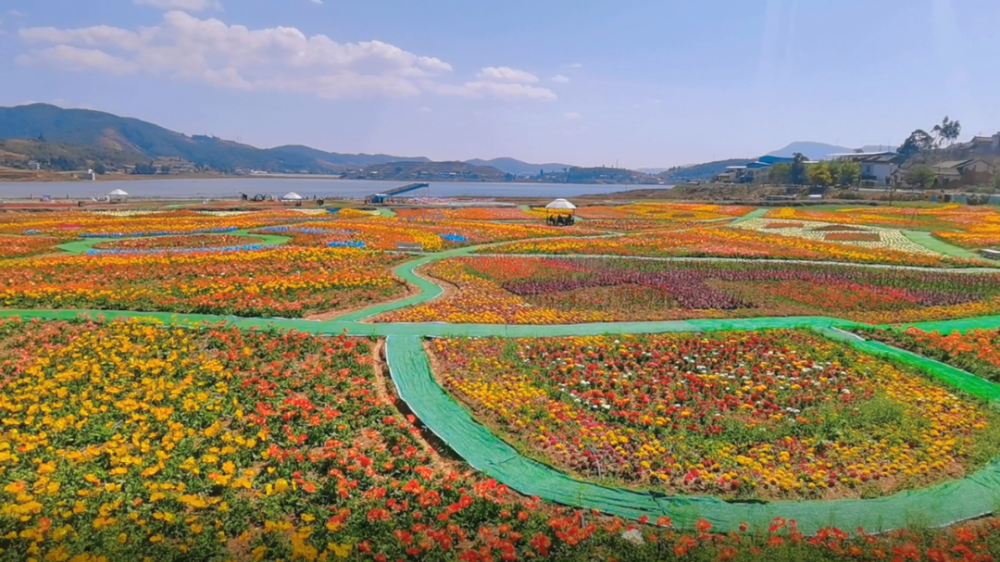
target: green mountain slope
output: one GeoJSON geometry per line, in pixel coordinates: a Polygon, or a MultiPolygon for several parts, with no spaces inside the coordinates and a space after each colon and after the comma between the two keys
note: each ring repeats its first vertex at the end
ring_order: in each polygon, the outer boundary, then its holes
{"type": "MultiPolygon", "coordinates": [[[[44,158],[41,145],[58,144],[61,157],[81,163],[98,161],[110,165],[130,164],[162,158],[176,158],[219,171],[229,171],[240,168],[279,172],[327,173],[340,171],[344,168],[399,161],[428,161],[424,158],[408,158],[386,155],[355,155],[330,153],[303,146],[287,146],[265,149],[203,135],[188,136],[138,119],[126,118],[103,112],[78,109],[63,109],[46,103],[12,107],[0,107],[0,140],[11,141],[17,139],[34,141],[22,146],[31,153],[21,153],[34,158],[44,158]]],[[[6,151],[16,152],[7,146],[6,151]]]]}

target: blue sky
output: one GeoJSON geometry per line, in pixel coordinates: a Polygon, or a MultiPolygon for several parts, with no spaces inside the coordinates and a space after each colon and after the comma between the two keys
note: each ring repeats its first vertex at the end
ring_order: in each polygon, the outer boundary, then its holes
{"type": "Polygon", "coordinates": [[[945,115],[962,120],[965,136],[999,131],[1000,51],[1000,3],[995,0],[802,0],[605,1],[529,0],[103,0],[5,0],[0,12],[0,106],[36,101],[103,110],[147,120],[190,134],[212,134],[260,146],[297,143],[340,152],[377,152],[445,159],[509,156],[533,162],[660,167],[731,157],[756,156],[799,139],[848,145],[898,143],[916,127],[931,127],[945,115]]]}

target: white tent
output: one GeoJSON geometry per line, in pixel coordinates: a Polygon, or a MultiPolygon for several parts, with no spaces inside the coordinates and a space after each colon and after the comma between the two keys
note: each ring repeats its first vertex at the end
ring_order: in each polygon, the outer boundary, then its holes
{"type": "Polygon", "coordinates": [[[127,200],[129,196],[128,193],[120,189],[116,189],[108,193],[108,200],[127,200]]]}
{"type": "Polygon", "coordinates": [[[290,192],[286,194],[280,199],[283,201],[300,201],[304,198],[298,194],[294,192],[290,192]]]}
{"type": "Polygon", "coordinates": [[[546,209],[553,210],[575,210],[577,207],[569,201],[565,199],[560,198],[553,201],[547,205],[546,204],[546,209]]]}

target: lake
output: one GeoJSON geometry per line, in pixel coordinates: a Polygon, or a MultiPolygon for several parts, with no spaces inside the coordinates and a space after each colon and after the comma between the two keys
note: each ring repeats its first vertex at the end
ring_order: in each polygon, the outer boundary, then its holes
{"type": "MultiPolygon", "coordinates": [[[[40,198],[47,195],[54,199],[86,199],[103,197],[113,190],[122,189],[134,198],[204,199],[239,198],[241,193],[246,193],[250,198],[258,194],[280,197],[292,191],[306,198],[361,198],[401,186],[407,183],[369,180],[283,178],[269,178],[186,179],[56,182],[0,182],[0,198],[40,198]]],[[[662,186],[504,183],[468,182],[431,182],[430,187],[405,194],[401,197],[424,197],[443,198],[463,196],[480,197],[550,197],[554,198],[609,193],[662,186]]]]}

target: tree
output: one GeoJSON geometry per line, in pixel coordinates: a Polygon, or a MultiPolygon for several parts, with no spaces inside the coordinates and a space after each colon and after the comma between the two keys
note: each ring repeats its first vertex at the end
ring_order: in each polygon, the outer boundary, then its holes
{"type": "Polygon", "coordinates": [[[807,181],[807,167],[805,163],[809,160],[801,153],[795,153],[793,156],[793,161],[790,165],[789,176],[789,183],[795,185],[804,185],[807,181]]]}
{"type": "Polygon", "coordinates": [[[107,173],[106,166],[101,162],[96,162],[93,167],[94,172],[99,175],[103,175],[107,173]]]}
{"type": "Polygon", "coordinates": [[[908,137],[900,147],[898,151],[902,163],[921,152],[929,150],[933,148],[935,144],[933,137],[925,131],[921,129],[917,129],[908,137]]]}
{"type": "Polygon", "coordinates": [[[852,186],[858,184],[861,179],[861,166],[858,162],[850,161],[839,161],[830,163],[830,170],[836,184],[842,186],[852,186]]]}
{"type": "Polygon", "coordinates": [[[990,187],[996,192],[1000,192],[1000,171],[997,171],[993,177],[990,183],[990,187]]]}
{"type": "Polygon", "coordinates": [[[925,190],[933,186],[937,181],[937,176],[933,170],[927,166],[914,166],[907,171],[904,176],[904,181],[910,186],[925,190]]]}
{"type": "Polygon", "coordinates": [[[957,140],[961,132],[961,125],[959,121],[955,120],[954,121],[950,120],[948,116],[945,116],[941,124],[933,126],[932,131],[937,138],[935,143],[939,145],[945,140],[949,146],[957,140]]]}
{"type": "Polygon", "coordinates": [[[829,164],[824,162],[820,162],[809,167],[808,172],[809,181],[812,185],[823,186],[825,187],[834,184],[834,178],[829,164]]]}
{"type": "Polygon", "coordinates": [[[781,185],[789,184],[791,167],[789,163],[778,163],[771,166],[768,176],[768,182],[772,184],[781,185]]]}

